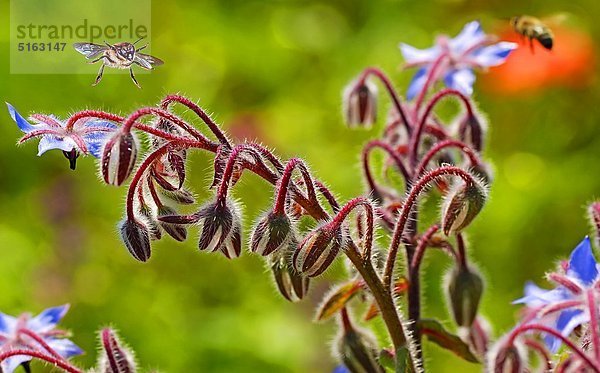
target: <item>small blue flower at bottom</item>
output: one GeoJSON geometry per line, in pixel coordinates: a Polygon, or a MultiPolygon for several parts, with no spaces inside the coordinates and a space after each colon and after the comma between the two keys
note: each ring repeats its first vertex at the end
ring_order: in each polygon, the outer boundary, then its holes
{"type": "Polygon", "coordinates": [[[75,122],[72,128],[68,129],[65,122],[61,121],[54,116],[48,115],[34,114],[29,119],[36,124],[32,124],[20,115],[13,106],[7,103],[8,110],[11,117],[16,123],[20,130],[26,134],[19,140],[19,144],[34,138],[40,138],[38,149],[38,156],[40,156],[49,150],[54,149],[62,150],[64,154],[70,161],[71,168],[75,169],[76,159],[80,154],[93,156],[99,158],[101,154],[104,143],[107,139],[108,135],[116,130],[117,126],[113,123],[109,121],[92,118],[83,118],[75,122]]]}
{"type": "MultiPolygon", "coordinates": [[[[67,336],[66,332],[55,328],[57,324],[64,316],[69,309],[69,305],[57,306],[59,307],[48,308],[38,315],[32,318],[30,314],[24,314],[18,317],[9,316],[0,312],[0,353],[6,352],[16,349],[27,349],[37,351],[48,354],[48,351],[33,338],[29,334],[33,333],[42,340],[53,350],[65,359],[84,353],[81,349],[70,340],[62,337],[67,336]]],[[[23,355],[18,355],[7,358],[0,363],[0,371],[4,373],[11,373],[20,365],[31,360],[31,357],[23,355]]]]}
{"type": "Polygon", "coordinates": [[[473,69],[484,69],[502,64],[513,50],[517,48],[517,44],[508,42],[500,42],[493,44],[493,37],[484,33],[478,20],[466,24],[460,33],[454,39],[444,35],[438,37],[434,46],[427,49],[417,49],[407,44],[401,43],[400,48],[406,63],[404,67],[420,67],[410,83],[407,93],[407,99],[411,100],[424,88],[431,69],[436,65],[432,82],[442,80],[447,87],[455,89],[466,95],[472,95],[472,87],[475,80],[473,69]]]}
{"type": "MultiPolygon", "coordinates": [[[[549,317],[535,318],[533,321],[547,325],[559,331],[562,335],[567,336],[571,334],[575,328],[590,321],[590,314],[586,307],[581,307],[586,303],[585,295],[587,290],[594,288],[600,277],[597,263],[593,254],[590,240],[587,236],[571,253],[569,260],[564,269],[565,273],[558,274],[573,284],[579,291],[575,292],[567,287],[560,285],[553,289],[549,290],[542,289],[532,283],[525,284],[525,296],[513,302],[515,304],[524,304],[531,309],[538,310],[543,307],[555,305],[569,301],[581,301],[580,305],[565,308],[556,315],[549,317]]],[[[556,352],[562,343],[558,338],[551,336],[546,336],[545,341],[551,351],[556,352]]]]}

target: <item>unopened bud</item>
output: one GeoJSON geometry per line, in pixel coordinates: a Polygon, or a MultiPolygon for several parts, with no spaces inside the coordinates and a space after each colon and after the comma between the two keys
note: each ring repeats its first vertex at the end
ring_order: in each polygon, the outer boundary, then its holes
{"type": "Polygon", "coordinates": [[[377,89],[376,85],[368,80],[364,79],[361,81],[353,81],[345,90],[343,96],[343,108],[346,122],[350,128],[362,127],[369,128],[376,121],[377,107],[377,89]]]}
{"type": "Polygon", "coordinates": [[[294,302],[303,298],[308,292],[310,281],[308,277],[302,275],[293,269],[289,262],[279,250],[275,255],[271,256],[269,260],[270,267],[275,279],[278,290],[287,300],[294,302]]]}
{"type": "MultiPolygon", "coordinates": [[[[159,224],[162,229],[173,238],[178,241],[185,241],[187,237],[187,230],[184,225],[165,222],[159,220],[159,224]]],[[[158,216],[162,216],[173,215],[177,213],[173,208],[164,205],[159,207],[158,212],[158,216]]]]}
{"type": "Polygon", "coordinates": [[[183,204],[193,204],[195,201],[193,194],[187,190],[182,188],[177,190],[170,191],[162,189],[161,191],[164,196],[178,203],[183,204]]]}
{"type": "Polygon", "coordinates": [[[120,224],[119,231],[120,229],[121,236],[127,248],[132,256],[136,259],[142,262],[146,262],[150,258],[151,252],[149,232],[146,226],[136,220],[124,219],[120,224]]]}
{"type": "Polygon", "coordinates": [[[293,254],[293,260],[294,268],[299,272],[309,277],[314,277],[323,273],[331,264],[339,252],[342,242],[342,237],[340,229],[333,229],[325,225],[308,234],[303,240],[293,254]]]}
{"type": "Polygon", "coordinates": [[[373,336],[366,331],[355,329],[348,321],[344,322],[342,333],[337,342],[337,352],[345,367],[352,373],[362,373],[367,372],[382,373],[385,371],[378,362],[376,358],[377,354],[377,345],[373,336]]]}
{"type": "Polygon", "coordinates": [[[442,228],[445,234],[448,235],[460,232],[470,224],[483,207],[487,198],[487,190],[478,182],[462,182],[453,188],[445,197],[442,212],[442,228]]]}
{"type": "Polygon", "coordinates": [[[115,332],[108,328],[106,328],[101,331],[101,345],[102,351],[99,358],[97,371],[100,373],[135,373],[137,370],[135,360],[132,353],[126,348],[121,345],[115,332]]]}
{"type": "Polygon", "coordinates": [[[480,275],[466,266],[462,265],[451,271],[447,288],[451,311],[458,326],[470,327],[473,323],[477,314],[484,287],[483,281],[480,275]]]}
{"type": "Polygon", "coordinates": [[[515,344],[507,344],[506,341],[507,337],[504,337],[488,352],[488,371],[495,373],[523,373],[528,371],[526,355],[523,347],[519,342],[519,345],[515,344]]]}
{"type": "Polygon", "coordinates": [[[209,204],[204,207],[197,213],[200,230],[199,250],[220,251],[228,258],[238,257],[241,253],[241,227],[240,218],[236,208],[231,202],[223,202],[218,199],[217,201],[209,204]]]}
{"type": "Polygon", "coordinates": [[[107,142],[105,145],[102,158],[102,173],[104,181],[108,184],[118,186],[122,185],[132,171],[135,165],[137,154],[137,146],[134,138],[131,132],[117,131],[107,142]]]}
{"type": "Polygon", "coordinates": [[[261,255],[266,256],[284,247],[288,247],[290,242],[294,239],[293,236],[291,222],[287,215],[276,213],[272,211],[259,220],[253,232],[251,242],[251,249],[252,251],[261,255]]]}
{"type": "Polygon", "coordinates": [[[149,205],[143,203],[139,208],[139,215],[143,222],[143,224],[147,226],[149,233],[150,238],[153,240],[160,240],[162,234],[158,223],[153,215],[152,211],[149,205]]]}
{"type": "Polygon", "coordinates": [[[483,145],[483,141],[485,126],[485,121],[481,120],[478,114],[475,113],[471,114],[467,114],[463,119],[460,125],[459,129],[460,133],[460,137],[467,140],[477,152],[481,152],[483,145]]]}
{"type": "Polygon", "coordinates": [[[159,185],[166,190],[173,191],[178,190],[182,187],[185,180],[186,173],[185,168],[185,151],[170,151],[155,162],[152,167],[152,175],[159,185]]]}

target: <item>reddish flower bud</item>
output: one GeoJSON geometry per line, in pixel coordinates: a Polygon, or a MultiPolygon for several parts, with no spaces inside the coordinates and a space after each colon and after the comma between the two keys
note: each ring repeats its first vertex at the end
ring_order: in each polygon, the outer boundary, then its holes
{"type": "Polygon", "coordinates": [[[134,168],[137,155],[137,146],[133,135],[129,132],[125,133],[121,131],[117,131],[106,143],[103,152],[101,169],[104,181],[108,184],[118,186],[122,185],[134,168]]]}
{"type": "Polygon", "coordinates": [[[150,240],[148,228],[138,221],[136,220],[124,219],[120,224],[119,231],[120,229],[121,236],[127,248],[132,256],[139,261],[146,262],[150,257],[151,253],[150,240]]]}
{"type": "Polygon", "coordinates": [[[476,318],[484,286],[483,280],[479,274],[470,268],[461,265],[461,266],[452,270],[449,275],[447,288],[449,303],[452,313],[457,325],[461,326],[470,327],[476,318]]]}
{"type": "Polygon", "coordinates": [[[251,240],[251,249],[252,251],[261,255],[266,256],[284,247],[288,247],[290,243],[294,240],[291,221],[286,214],[278,214],[272,211],[259,220],[253,232],[251,240]]]}
{"type": "Polygon", "coordinates": [[[275,279],[278,290],[286,299],[292,302],[295,302],[303,298],[308,292],[310,281],[308,277],[302,275],[295,271],[286,258],[282,251],[278,251],[273,256],[269,257],[269,261],[270,267],[275,279]]]}
{"type": "Polygon", "coordinates": [[[139,218],[143,221],[143,223],[148,229],[150,238],[153,240],[160,240],[162,234],[158,223],[153,215],[152,211],[149,205],[143,203],[138,210],[139,214],[139,218]]]}
{"type": "Polygon", "coordinates": [[[488,352],[488,371],[496,373],[523,373],[528,371],[526,352],[524,346],[516,341],[515,344],[507,344],[506,337],[504,337],[488,352]]]}
{"type": "Polygon", "coordinates": [[[442,212],[442,229],[446,235],[460,232],[467,227],[482,209],[487,198],[487,189],[478,182],[468,183],[462,182],[453,188],[445,197],[442,212]]]}
{"type": "Polygon", "coordinates": [[[152,165],[152,175],[159,185],[166,190],[173,191],[178,190],[182,187],[185,180],[186,173],[185,168],[185,162],[186,158],[185,151],[171,151],[161,157],[152,165]]]}
{"type": "Polygon", "coordinates": [[[195,201],[193,194],[187,190],[181,189],[171,191],[162,189],[161,192],[164,196],[178,203],[183,204],[193,204],[195,201]]]}
{"type": "Polygon", "coordinates": [[[314,277],[323,273],[331,264],[337,255],[342,245],[342,235],[340,229],[331,229],[328,225],[324,225],[308,234],[300,244],[298,248],[294,252],[292,261],[295,269],[299,272],[309,277],[314,277]]]}
{"type": "Polygon", "coordinates": [[[102,350],[99,358],[97,371],[104,373],[135,373],[137,369],[133,353],[121,345],[115,332],[108,328],[106,328],[101,331],[101,346],[102,350]]]}
{"type": "Polygon", "coordinates": [[[199,250],[220,251],[228,258],[238,257],[241,253],[241,229],[240,218],[236,206],[232,203],[219,200],[204,206],[197,214],[200,231],[199,250]]]}
{"type": "Polygon", "coordinates": [[[485,131],[487,126],[485,121],[483,117],[478,114],[474,113],[472,114],[468,114],[464,117],[460,123],[459,128],[459,135],[461,139],[463,139],[472,145],[473,149],[477,151],[477,152],[481,152],[483,146],[485,131]]]}
{"type": "MultiPolygon", "coordinates": [[[[160,226],[165,232],[178,241],[185,241],[187,237],[187,230],[185,226],[180,224],[167,223],[163,221],[159,221],[160,226]]],[[[164,205],[158,208],[158,217],[162,216],[175,215],[176,211],[172,208],[164,205]]]]}
{"type": "Polygon", "coordinates": [[[377,107],[377,88],[375,84],[367,80],[353,81],[345,90],[343,96],[343,109],[347,125],[352,128],[360,127],[369,128],[376,121],[377,107]]]}

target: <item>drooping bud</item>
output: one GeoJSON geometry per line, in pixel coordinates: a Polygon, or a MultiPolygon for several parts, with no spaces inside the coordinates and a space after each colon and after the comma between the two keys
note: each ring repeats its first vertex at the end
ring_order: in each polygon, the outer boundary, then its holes
{"type": "Polygon", "coordinates": [[[600,247],[600,201],[597,201],[590,204],[588,208],[588,212],[591,223],[594,231],[594,235],[596,240],[596,247],[600,247]]]}
{"type": "Polygon", "coordinates": [[[137,154],[137,146],[134,138],[131,132],[117,131],[107,142],[104,147],[102,158],[102,173],[104,181],[108,184],[118,186],[122,185],[132,171],[135,165],[137,154]]]}
{"type": "Polygon", "coordinates": [[[185,180],[186,173],[185,168],[185,151],[169,151],[153,164],[152,169],[152,175],[159,185],[166,190],[173,191],[178,190],[182,187],[185,180]]]}
{"type": "Polygon", "coordinates": [[[496,373],[523,373],[528,371],[526,353],[522,343],[515,341],[515,344],[507,344],[507,338],[505,335],[488,353],[488,371],[496,373]]]}
{"type": "Polygon", "coordinates": [[[278,290],[288,301],[295,302],[303,298],[308,292],[310,282],[309,278],[300,274],[292,268],[292,267],[281,250],[268,258],[270,267],[275,279],[278,290]]]}
{"type": "Polygon", "coordinates": [[[290,242],[294,240],[291,221],[287,215],[283,214],[279,214],[272,211],[261,218],[258,222],[253,232],[251,240],[251,249],[252,251],[261,255],[266,256],[282,248],[289,247],[290,242]]]}
{"type": "Polygon", "coordinates": [[[459,128],[459,134],[460,138],[466,141],[472,145],[473,149],[480,153],[482,151],[485,132],[486,127],[485,120],[480,119],[480,114],[476,113],[469,114],[467,113],[460,123],[459,128]]]}
{"type": "Polygon", "coordinates": [[[187,190],[182,188],[177,190],[170,191],[162,189],[161,192],[164,196],[178,203],[183,204],[193,204],[195,201],[193,194],[187,190]]]}
{"type": "Polygon", "coordinates": [[[97,371],[100,373],[135,373],[137,369],[133,354],[129,349],[122,346],[118,339],[115,332],[108,328],[106,328],[101,331],[101,346],[102,350],[99,358],[97,371]]]}
{"type": "Polygon", "coordinates": [[[197,223],[200,229],[199,250],[220,251],[228,258],[238,257],[241,253],[241,227],[240,218],[236,208],[231,202],[227,202],[217,199],[217,201],[206,205],[197,212],[198,219],[197,223]]]}
{"type": "Polygon", "coordinates": [[[359,127],[370,128],[376,120],[377,108],[377,86],[369,80],[363,79],[364,80],[354,81],[344,90],[343,97],[343,109],[346,122],[349,127],[354,128],[359,127]]]}
{"type": "Polygon", "coordinates": [[[465,265],[460,265],[452,270],[449,275],[447,288],[449,303],[452,313],[457,325],[467,327],[471,327],[477,315],[478,309],[483,291],[484,287],[483,280],[479,274],[465,265]]]}
{"type": "Polygon", "coordinates": [[[382,373],[385,371],[378,362],[376,358],[377,354],[377,345],[373,336],[366,331],[357,329],[352,326],[345,312],[342,312],[342,331],[336,343],[337,353],[344,366],[352,373],[362,373],[367,372],[382,373]]]}
{"type": "Polygon", "coordinates": [[[297,271],[309,277],[314,277],[323,273],[331,264],[337,255],[342,245],[342,235],[340,230],[331,228],[327,225],[324,225],[308,234],[303,240],[295,251],[292,259],[294,267],[297,271]]]}
{"type": "Polygon", "coordinates": [[[162,235],[159,224],[156,220],[149,205],[143,203],[138,209],[140,217],[143,221],[143,224],[147,226],[149,233],[150,238],[153,240],[160,240],[162,235]]]}
{"type": "Polygon", "coordinates": [[[487,198],[487,189],[478,182],[461,182],[454,187],[445,197],[442,212],[442,228],[445,234],[448,235],[460,232],[470,224],[483,207],[487,198]]]}
{"type": "MultiPolygon", "coordinates": [[[[185,241],[187,237],[187,230],[185,226],[180,224],[176,224],[164,222],[159,220],[159,224],[162,229],[173,238],[178,241],[185,241]]],[[[158,208],[158,216],[162,216],[175,215],[176,211],[172,208],[168,206],[163,205],[158,208]]]]}
{"type": "Polygon", "coordinates": [[[120,229],[121,236],[127,248],[132,256],[136,259],[142,262],[146,262],[150,258],[151,254],[150,240],[148,228],[138,221],[136,220],[124,219],[120,224],[119,231],[120,229]]]}

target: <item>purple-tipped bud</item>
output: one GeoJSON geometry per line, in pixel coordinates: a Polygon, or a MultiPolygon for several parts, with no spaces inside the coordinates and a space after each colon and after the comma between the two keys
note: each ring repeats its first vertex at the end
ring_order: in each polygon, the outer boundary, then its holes
{"type": "Polygon", "coordinates": [[[271,256],[269,260],[270,267],[275,279],[278,290],[286,299],[292,302],[300,301],[308,292],[310,281],[308,277],[302,275],[293,269],[288,260],[285,259],[285,255],[282,255],[281,251],[278,251],[275,255],[271,256]]]}
{"type": "Polygon", "coordinates": [[[287,215],[283,214],[279,214],[272,211],[259,220],[253,232],[251,240],[251,250],[256,253],[261,255],[266,256],[284,247],[289,247],[290,242],[294,240],[291,221],[287,215]]]}
{"type": "Polygon", "coordinates": [[[124,219],[120,224],[119,231],[120,229],[121,236],[127,248],[132,256],[136,259],[142,262],[146,262],[150,258],[151,254],[150,240],[148,228],[137,220],[124,219]]]}
{"type": "Polygon", "coordinates": [[[118,339],[115,332],[108,328],[106,328],[101,331],[101,346],[102,350],[99,358],[97,371],[103,373],[135,373],[137,370],[135,360],[132,352],[128,349],[122,346],[118,339]]]}
{"type": "Polygon", "coordinates": [[[137,147],[133,135],[129,132],[125,133],[121,131],[117,131],[107,142],[105,145],[102,158],[102,167],[101,169],[104,181],[108,184],[118,186],[122,185],[131,173],[135,165],[137,154],[137,147]]]}
{"type": "Polygon", "coordinates": [[[200,228],[199,250],[220,251],[228,258],[238,257],[241,253],[241,224],[239,215],[235,206],[230,202],[224,202],[217,198],[217,201],[204,206],[196,215],[198,219],[197,223],[200,228]]]}
{"type": "MultiPolygon", "coordinates": [[[[187,237],[187,229],[184,225],[165,222],[159,220],[159,224],[162,229],[173,238],[178,241],[185,241],[187,237]]],[[[176,211],[172,208],[164,205],[158,208],[158,216],[162,216],[175,215],[176,211]]]]}
{"type": "Polygon", "coordinates": [[[382,373],[385,371],[377,361],[377,345],[373,336],[366,331],[356,329],[347,321],[343,326],[342,334],[338,338],[336,346],[339,357],[346,368],[352,373],[365,372],[382,373]]]}
{"type": "Polygon", "coordinates": [[[471,144],[474,150],[480,153],[483,147],[485,125],[486,124],[479,119],[477,114],[473,113],[474,114],[467,114],[462,120],[459,127],[460,135],[461,139],[464,139],[471,144]]]}
{"type": "Polygon", "coordinates": [[[377,108],[377,89],[376,85],[368,80],[362,80],[362,82],[353,81],[345,90],[343,96],[343,109],[347,125],[352,128],[361,127],[370,128],[376,120],[377,108]]]}
{"type": "Polygon", "coordinates": [[[476,318],[484,286],[483,280],[479,274],[466,266],[461,265],[451,271],[447,287],[449,303],[452,313],[457,325],[461,326],[470,327],[476,318]]]}
{"type": "Polygon", "coordinates": [[[331,264],[337,255],[342,244],[342,235],[340,229],[331,229],[328,225],[324,225],[308,234],[303,240],[295,251],[292,259],[294,267],[298,272],[310,277],[314,277],[323,273],[331,264]]]}
{"type": "Polygon", "coordinates": [[[445,197],[442,212],[442,228],[444,233],[448,235],[460,232],[469,225],[481,210],[486,202],[487,196],[487,192],[486,188],[477,182],[469,183],[462,182],[453,188],[445,197]]]}

